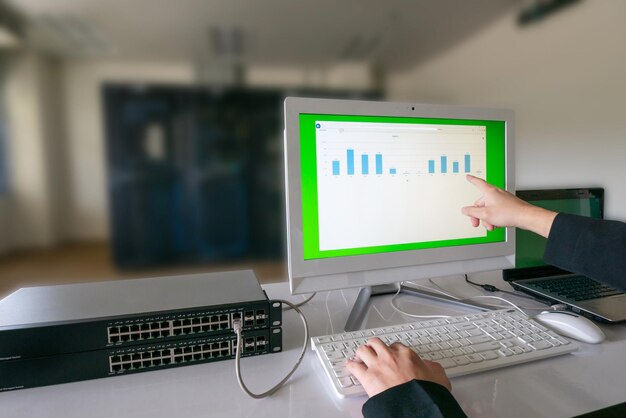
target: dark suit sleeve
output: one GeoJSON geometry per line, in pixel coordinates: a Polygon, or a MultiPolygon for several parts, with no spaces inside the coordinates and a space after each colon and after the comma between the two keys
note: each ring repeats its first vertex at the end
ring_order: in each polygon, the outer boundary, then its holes
{"type": "Polygon", "coordinates": [[[418,418],[430,418],[467,417],[448,389],[436,383],[425,381],[412,380],[412,381],[390,388],[372,397],[363,406],[362,410],[364,418],[401,418],[405,417],[418,418]]]}
{"type": "Polygon", "coordinates": [[[596,219],[581,216],[559,213],[555,219],[550,231],[544,257],[545,262],[570,271],[582,274],[615,287],[626,292],[626,223],[596,219]]]}

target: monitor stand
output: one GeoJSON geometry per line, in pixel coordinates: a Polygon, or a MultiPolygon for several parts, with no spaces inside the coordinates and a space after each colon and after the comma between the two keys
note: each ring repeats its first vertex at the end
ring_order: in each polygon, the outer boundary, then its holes
{"type": "Polygon", "coordinates": [[[390,284],[364,287],[361,288],[345,325],[344,331],[349,332],[355,331],[361,329],[370,304],[370,298],[377,295],[394,294],[400,289],[400,293],[408,294],[438,301],[444,301],[453,304],[466,307],[477,308],[483,310],[490,310],[497,309],[493,306],[487,305],[467,300],[460,300],[438,293],[397,283],[390,284]]]}

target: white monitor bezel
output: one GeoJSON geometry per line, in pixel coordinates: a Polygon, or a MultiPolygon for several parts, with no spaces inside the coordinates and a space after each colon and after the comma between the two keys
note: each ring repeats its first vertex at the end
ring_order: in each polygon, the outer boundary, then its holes
{"type": "Polygon", "coordinates": [[[287,97],[285,101],[285,127],[284,136],[287,233],[287,254],[290,289],[293,294],[392,283],[428,277],[510,268],[514,266],[515,243],[514,228],[506,228],[505,242],[481,244],[456,247],[437,248],[309,260],[304,260],[303,251],[302,216],[302,197],[300,155],[300,137],[299,114],[310,114],[413,117],[489,120],[505,121],[505,159],[506,190],[514,193],[514,156],[513,152],[514,114],[511,110],[424,104],[287,97]]]}

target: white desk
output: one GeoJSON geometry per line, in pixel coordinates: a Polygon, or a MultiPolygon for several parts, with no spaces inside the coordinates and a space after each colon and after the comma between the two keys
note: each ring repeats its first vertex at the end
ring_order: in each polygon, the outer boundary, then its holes
{"type": "MultiPolygon", "coordinates": [[[[285,387],[270,398],[262,400],[249,399],[239,388],[235,376],[233,360],[109,378],[0,393],[0,417],[108,417],[156,418],[161,417],[360,417],[364,397],[340,400],[332,394],[313,352],[309,348],[301,366],[285,387]]],[[[626,375],[624,365],[626,354],[626,325],[603,326],[608,340],[598,345],[580,344],[580,350],[570,355],[453,379],[453,393],[470,417],[569,417],[622,402],[626,399],[626,375]]],[[[246,383],[255,393],[264,391],[281,379],[291,368],[299,353],[303,335],[300,318],[293,311],[284,314],[284,352],[242,359],[242,372],[246,383]]],[[[312,336],[341,331],[356,295],[356,290],[320,293],[302,309],[307,316],[312,336]]],[[[394,312],[389,303],[389,296],[375,297],[367,322],[368,327],[411,321],[394,312]]],[[[399,300],[400,305],[417,313],[462,313],[462,308],[453,308],[406,296],[399,300]]],[[[452,291],[454,283],[459,283],[453,292],[465,296],[481,293],[475,288],[462,282],[461,277],[437,279],[441,286],[452,291]]],[[[270,298],[286,298],[298,301],[302,296],[290,296],[286,282],[264,286],[270,298]]],[[[507,288],[494,273],[471,276],[476,281],[485,281],[507,288]]],[[[524,306],[541,306],[531,301],[515,300],[524,306]]]]}

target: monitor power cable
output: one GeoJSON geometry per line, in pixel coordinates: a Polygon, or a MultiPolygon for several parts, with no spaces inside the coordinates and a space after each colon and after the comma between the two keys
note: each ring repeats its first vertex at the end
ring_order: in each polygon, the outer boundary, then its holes
{"type": "MultiPolygon", "coordinates": [[[[242,351],[243,340],[242,333],[242,325],[240,320],[234,321],[233,326],[237,339],[235,362],[235,370],[238,383],[243,392],[255,399],[261,399],[271,395],[281,388],[297,369],[301,363],[305,354],[308,345],[309,335],[308,324],[306,318],[297,305],[285,300],[276,300],[276,301],[286,305],[291,309],[295,310],[299,315],[302,321],[304,329],[304,340],[301,352],[297,361],[289,373],[276,385],[263,393],[258,394],[251,392],[243,381],[241,374],[240,362],[242,351]]],[[[314,295],[314,293],[310,298],[300,303],[300,305],[309,301],[314,295]]]]}
{"type": "Polygon", "coordinates": [[[470,284],[481,288],[486,291],[491,292],[499,292],[516,296],[517,297],[525,298],[535,300],[532,297],[509,291],[500,289],[494,285],[477,283],[470,280],[467,274],[464,275],[465,281],[470,284]]]}
{"type": "MultiPolygon", "coordinates": [[[[520,298],[524,298],[537,301],[544,303],[550,304],[550,309],[556,311],[566,311],[568,307],[564,304],[560,303],[555,303],[551,304],[543,300],[527,295],[522,294],[517,292],[513,292],[500,289],[493,285],[476,283],[470,280],[467,274],[465,274],[465,281],[470,284],[481,288],[486,291],[491,292],[499,292],[512,295],[520,298]]],[[[539,308],[523,308],[526,309],[530,309],[539,310],[539,308]]]]}

